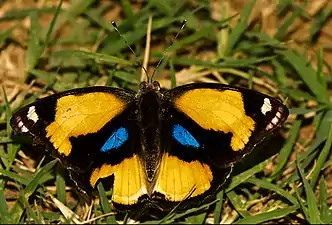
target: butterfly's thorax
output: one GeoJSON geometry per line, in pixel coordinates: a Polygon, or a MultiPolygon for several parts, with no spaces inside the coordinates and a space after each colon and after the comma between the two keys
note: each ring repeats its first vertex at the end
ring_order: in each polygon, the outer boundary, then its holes
{"type": "Polygon", "coordinates": [[[140,135],[140,139],[142,147],[142,152],[141,156],[144,166],[147,180],[152,186],[160,163],[161,156],[160,143],[160,130],[161,124],[160,113],[161,109],[160,98],[161,95],[159,91],[147,86],[141,89],[139,95],[139,99],[138,103],[139,108],[138,115],[138,120],[141,134],[140,135]]]}

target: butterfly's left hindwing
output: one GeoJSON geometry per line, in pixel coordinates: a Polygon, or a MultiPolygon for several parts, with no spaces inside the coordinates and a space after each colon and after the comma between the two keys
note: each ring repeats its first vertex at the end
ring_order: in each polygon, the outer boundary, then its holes
{"type": "Polygon", "coordinates": [[[140,147],[139,138],[136,134],[140,131],[135,122],[136,112],[134,97],[136,93],[117,89],[102,87],[90,87],[92,88],[77,89],[49,96],[27,106],[16,112],[11,120],[11,125],[17,133],[32,135],[39,142],[46,145],[72,172],[79,189],[90,190],[94,187],[99,179],[114,175],[114,188],[113,201],[126,205],[135,204],[140,196],[146,194],[143,172],[138,159],[138,154],[140,147]]]}

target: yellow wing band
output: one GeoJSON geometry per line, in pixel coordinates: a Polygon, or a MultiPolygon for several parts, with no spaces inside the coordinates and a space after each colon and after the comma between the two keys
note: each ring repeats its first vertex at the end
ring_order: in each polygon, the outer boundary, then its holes
{"type": "Polygon", "coordinates": [[[72,137],[76,137],[80,135],[85,135],[89,133],[94,133],[100,130],[104,125],[121,112],[122,112],[125,106],[125,103],[114,95],[109,93],[94,92],[81,95],[70,95],[62,97],[57,100],[56,108],[55,119],[50,125],[46,127],[46,137],[50,137],[50,140],[54,147],[60,154],[69,155],[72,147],[69,138],[72,137]]]}
{"type": "Polygon", "coordinates": [[[164,153],[161,164],[160,173],[154,188],[154,192],[158,192],[165,195],[167,201],[180,201],[184,200],[188,197],[194,197],[204,193],[211,187],[211,182],[213,178],[212,172],[208,166],[199,162],[200,161],[185,162],[174,156],[170,156],[168,153],[164,153]],[[192,192],[191,196],[188,195],[192,192]]]}
{"type": "Polygon", "coordinates": [[[131,205],[137,203],[139,197],[147,193],[145,181],[144,174],[141,168],[140,162],[138,156],[134,155],[133,157],[125,159],[119,164],[115,165],[109,165],[105,164],[100,167],[95,169],[92,173],[90,177],[90,183],[93,188],[97,182],[101,178],[105,178],[109,176],[114,175],[113,193],[112,197],[112,201],[119,204],[127,205],[131,205]]]}
{"type": "Polygon", "coordinates": [[[234,151],[242,150],[248,142],[251,135],[255,127],[255,122],[251,117],[247,116],[245,112],[243,98],[241,93],[237,91],[227,90],[224,91],[211,89],[195,89],[186,92],[178,98],[175,102],[176,107],[183,112],[203,128],[208,130],[221,131],[225,133],[231,132],[233,135],[231,141],[231,146],[234,151]]]}

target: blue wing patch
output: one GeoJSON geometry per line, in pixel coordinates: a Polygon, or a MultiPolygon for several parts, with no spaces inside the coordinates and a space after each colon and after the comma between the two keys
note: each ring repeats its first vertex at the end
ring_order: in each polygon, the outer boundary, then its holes
{"type": "Polygon", "coordinates": [[[101,152],[106,152],[110,150],[119,148],[122,145],[128,140],[128,132],[126,128],[121,127],[115,131],[108,139],[102,147],[101,150],[101,152]]]}
{"type": "Polygon", "coordinates": [[[173,127],[172,135],[175,140],[176,140],[181,144],[185,146],[191,146],[189,147],[199,148],[200,146],[200,145],[195,138],[191,135],[189,131],[187,130],[182,126],[178,124],[175,125],[173,127]]]}

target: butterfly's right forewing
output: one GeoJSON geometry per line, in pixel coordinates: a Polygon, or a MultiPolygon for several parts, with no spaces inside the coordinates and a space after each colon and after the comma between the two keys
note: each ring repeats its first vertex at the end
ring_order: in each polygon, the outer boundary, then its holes
{"type": "Polygon", "coordinates": [[[139,129],[136,122],[136,104],[135,93],[114,88],[100,87],[90,87],[92,88],[77,89],[49,96],[33,103],[16,112],[11,120],[11,125],[17,133],[30,135],[39,142],[43,144],[52,151],[53,155],[59,158],[71,172],[74,181],[80,190],[91,190],[101,178],[105,178],[114,175],[113,201],[117,203],[127,205],[134,204],[140,196],[146,193],[143,172],[138,157],[140,146],[138,133],[139,129]]]}

